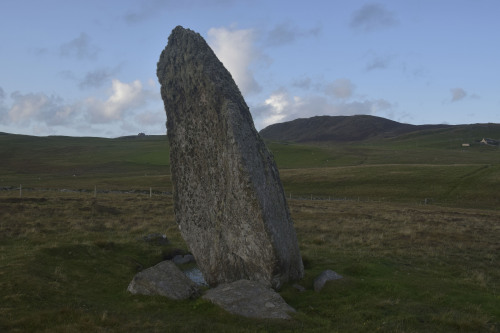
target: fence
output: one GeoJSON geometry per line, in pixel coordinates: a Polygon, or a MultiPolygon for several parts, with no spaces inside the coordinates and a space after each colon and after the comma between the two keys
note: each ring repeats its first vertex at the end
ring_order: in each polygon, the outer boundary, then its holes
{"type": "Polygon", "coordinates": [[[172,195],[172,192],[166,191],[154,190],[153,187],[149,187],[149,190],[136,190],[138,189],[130,190],[112,190],[100,189],[96,186],[94,186],[94,189],[70,189],[64,188],[60,189],[54,188],[23,188],[22,184],[20,184],[19,187],[7,186],[0,187],[0,191],[7,191],[18,192],[19,199],[23,197],[23,192],[50,192],[73,193],[89,193],[95,197],[99,194],[142,194],[149,195],[150,198],[154,195],[172,195]]]}
{"type": "MultiPolygon", "coordinates": [[[[51,188],[24,188],[20,183],[19,187],[9,186],[0,187],[0,192],[7,191],[18,192],[19,199],[23,197],[23,192],[49,192],[72,193],[77,193],[88,194],[96,197],[100,194],[142,194],[151,198],[155,195],[172,196],[172,192],[170,191],[159,190],[152,187],[148,189],[116,190],[118,189],[109,190],[100,188],[96,185],[93,189],[69,189],[65,188],[61,189],[51,188]]],[[[288,200],[311,201],[338,201],[361,202],[394,202],[395,200],[383,197],[375,198],[359,197],[336,196],[332,195],[328,196],[324,195],[306,194],[293,194],[292,191],[284,194],[288,200]]],[[[418,204],[426,205],[434,203],[432,198],[425,198],[418,202],[418,204]]]]}

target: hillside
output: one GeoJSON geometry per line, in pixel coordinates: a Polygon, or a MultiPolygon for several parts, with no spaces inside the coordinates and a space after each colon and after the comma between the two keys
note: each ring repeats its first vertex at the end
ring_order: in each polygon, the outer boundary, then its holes
{"type": "Polygon", "coordinates": [[[474,140],[479,140],[485,137],[500,138],[500,124],[445,125],[444,124],[434,125],[414,125],[402,123],[375,116],[363,115],[358,115],[354,116],[318,116],[310,118],[304,118],[282,123],[270,125],[259,132],[264,139],[275,141],[294,142],[306,143],[304,142],[353,142],[373,139],[396,138],[406,139],[409,134],[421,136],[430,135],[435,135],[436,131],[445,132],[459,132],[469,140],[474,136],[474,140]]]}

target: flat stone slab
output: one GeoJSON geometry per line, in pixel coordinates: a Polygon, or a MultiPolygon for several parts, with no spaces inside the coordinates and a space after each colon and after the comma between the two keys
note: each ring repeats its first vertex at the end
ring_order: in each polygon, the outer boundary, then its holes
{"type": "Polygon", "coordinates": [[[172,261],[163,261],[156,265],[140,272],[136,274],[128,286],[127,290],[133,294],[152,295],[161,295],[175,300],[179,300],[197,297],[200,293],[198,288],[195,283],[188,278],[172,261]]]}
{"type": "Polygon", "coordinates": [[[230,313],[253,318],[266,318],[291,319],[289,312],[295,312],[295,309],[288,305],[279,294],[272,289],[254,281],[244,280],[240,280],[234,282],[220,285],[215,288],[208,290],[202,298],[209,300],[213,303],[218,305],[230,313]]]}

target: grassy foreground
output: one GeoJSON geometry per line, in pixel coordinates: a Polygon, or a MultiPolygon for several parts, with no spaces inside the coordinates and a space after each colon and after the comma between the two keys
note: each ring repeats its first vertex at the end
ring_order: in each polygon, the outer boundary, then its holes
{"type": "Polygon", "coordinates": [[[0,192],[0,332],[103,332],[107,331],[138,332],[274,332],[280,331],[327,332],[497,332],[500,328],[500,267],[499,263],[500,211],[459,209],[392,203],[290,200],[290,204],[306,269],[306,276],[300,283],[308,290],[301,293],[288,284],[280,293],[297,311],[291,321],[257,320],[230,315],[205,300],[172,301],[162,297],[132,296],[125,289],[135,273],[162,260],[176,249],[186,249],[173,219],[171,197],[164,195],[124,194],[99,194],[96,199],[89,193],[32,192],[22,198],[13,197],[11,192],[0,192]],[[313,278],[324,269],[332,269],[344,276],[342,280],[329,283],[320,294],[312,290],[313,278]],[[166,233],[171,244],[161,246],[144,242],[142,237],[151,233],[166,233]]]}
{"type": "Polygon", "coordinates": [[[300,282],[308,291],[300,292],[288,284],[279,292],[297,311],[290,321],[256,320],[231,315],[203,300],[171,301],[162,297],[133,296],[126,292],[127,285],[138,271],[156,264],[178,250],[188,250],[175,224],[173,215],[167,141],[164,137],[122,138],[114,139],[53,137],[41,138],[0,134],[0,326],[0,332],[382,332],[500,332],[500,194],[500,151],[498,147],[474,145],[467,149],[461,149],[461,140],[437,133],[429,138],[411,136],[399,141],[388,140],[323,146],[309,146],[274,142],[268,143],[278,164],[297,232],[306,270],[305,278],[300,282]],[[312,292],[313,279],[324,269],[332,269],[345,277],[341,280],[329,283],[321,293],[312,292]],[[171,244],[161,246],[144,242],[143,237],[152,233],[166,234],[171,244]]]}

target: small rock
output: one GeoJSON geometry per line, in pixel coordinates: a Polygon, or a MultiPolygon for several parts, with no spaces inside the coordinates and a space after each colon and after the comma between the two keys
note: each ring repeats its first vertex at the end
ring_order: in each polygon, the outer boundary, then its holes
{"type": "Polygon", "coordinates": [[[297,284],[293,284],[293,288],[297,289],[299,292],[303,292],[306,291],[306,288],[296,283],[297,284]]]}
{"type": "Polygon", "coordinates": [[[318,292],[322,289],[327,281],[342,279],[343,277],[335,272],[331,270],[324,270],[314,281],[314,289],[317,293],[318,292]]]}
{"type": "Polygon", "coordinates": [[[195,283],[188,278],[172,261],[164,261],[154,266],[136,274],[128,286],[127,290],[133,294],[152,295],[159,295],[167,297],[171,299],[179,300],[197,297],[199,294],[199,290],[195,283]]]}
{"type": "Polygon", "coordinates": [[[253,318],[267,318],[290,319],[289,312],[295,312],[295,309],[288,305],[279,294],[272,289],[261,284],[255,281],[245,280],[241,280],[226,284],[222,284],[206,292],[203,298],[209,300],[213,303],[218,305],[230,313],[253,318]]]}
{"type": "Polygon", "coordinates": [[[193,268],[183,271],[184,274],[192,281],[198,286],[203,287],[208,287],[208,285],[204,278],[203,274],[202,273],[198,267],[193,267],[193,268]]]}

